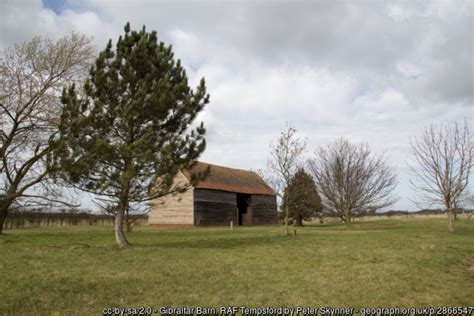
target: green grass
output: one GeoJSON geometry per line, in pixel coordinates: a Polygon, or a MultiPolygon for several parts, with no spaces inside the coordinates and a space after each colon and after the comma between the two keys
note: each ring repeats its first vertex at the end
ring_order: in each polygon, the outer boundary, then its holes
{"type": "Polygon", "coordinates": [[[91,227],[47,228],[7,230],[7,236],[0,237],[0,315],[100,315],[105,306],[227,306],[231,305],[260,306],[279,306],[388,307],[443,306],[472,306],[474,301],[474,222],[458,222],[456,232],[448,233],[444,219],[398,219],[356,223],[353,230],[346,230],[342,224],[317,225],[300,228],[296,237],[284,237],[282,226],[237,228],[232,231],[227,228],[174,229],[138,228],[127,236],[134,246],[120,251],[115,247],[111,228],[91,227]]]}

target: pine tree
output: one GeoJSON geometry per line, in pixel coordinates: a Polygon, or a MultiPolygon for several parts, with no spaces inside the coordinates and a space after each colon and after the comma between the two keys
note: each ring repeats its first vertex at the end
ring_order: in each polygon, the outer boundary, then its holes
{"type": "Polygon", "coordinates": [[[303,226],[303,220],[310,220],[317,212],[321,212],[323,208],[320,196],[317,191],[315,183],[312,177],[301,168],[300,168],[291,179],[289,185],[285,190],[283,202],[283,210],[288,206],[289,215],[295,222],[295,226],[303,226]]]}
{"type": "MultiPolygon", "coordinates": [[[[51,165],[60,166],[64,178],[79,189],[100,195],[103,200],[116,205],[115,226],[115,238],[119,248],[128,245],[123,230],[124,213],[130,203],[143,202],[174,192],[186,190],[186,186],[173,186],[173,178],[181,168],[190,168],[205,148],[205,131],[203,123],[190,131],[190,126],[198,114],[209,101],[203,77],[194,91],[189,87],[186,73],[179,60],[175,61],[171,46],[158,41],[156,32],[147,33],[144,26],[141,31],[131,31],[127,22],[124,37],[120,36],[114,51],[110,39],[105,50],[100,53],[80,93],[76,92],[74,85],[63,91],[62,99],[63,107],[59,129],[58,148],[51,159],[51,165]]],[[[200,174],[192,181],[197,181],[205,174],[200,174]]]]}

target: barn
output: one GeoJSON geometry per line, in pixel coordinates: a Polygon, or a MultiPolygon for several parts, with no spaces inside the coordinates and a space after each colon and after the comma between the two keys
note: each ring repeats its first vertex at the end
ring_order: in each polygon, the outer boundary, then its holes
{"type": "Polygon", "coordinates": [[[276,193],[254,172],[199,162],[190,170],[181,170],[174,179],[174,184],[189,184],[192,173],[204,171],[209,165],[210,171],[206,179],[191,187],[185,193],[172,194],[151,201],[148,223],[151,225],[164,226],[200,226],[229,225],[231,221],[236,225],[242,225],[246,226],[264,224],[275,224],[278,218],[277,214],[276,193]]]}

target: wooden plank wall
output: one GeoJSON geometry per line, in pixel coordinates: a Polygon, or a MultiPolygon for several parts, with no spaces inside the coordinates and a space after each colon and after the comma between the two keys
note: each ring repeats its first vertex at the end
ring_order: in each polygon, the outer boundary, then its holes
{"type": "MultiPolygon", "coordinates": [[[[151,203],[148,222],[149,224],[191,226],[194,224],[193,211],[193,195],[194,188],[191,188],[183,193],[171,195],[168,195],[152,201],[151,203]]],[[[187,180],[182,173],[178,173],[174,180],[174,183],[187,183],[187,180]]]]}
{"type": "MultiPolygon", "coordinates": [[[[237,198],[235,193],[214,190],[198,189],[194,189],[194,223],[196,226],[203,225],[228,225],[232,219],[235,225],[238,226],[237,211],[237,198]]],[[[278,219],[277,210],[276,197],[265,195],[252,195],[251,200],[251,205],[248,213],[252,218],[251,222],[253,225],[264,224],[272,224],[277,223],[278,219]]]]}
{"type": "Polygon", "coordinates": [[[264,224],[272,224],[277,223],[278,219],[277,209],[276,198],[275,196],[263,195],[252,195],[252,203],[251,208],[252,206],[253,219],[252,221],[253,225],[264,224]]]}
{"type": "Polygon", "coordinates": [[[214,190],[200,189],[194,189],[194,223],[196,226],[203,225],[229,225],[231,219],[237,226],[237,199],[235,193],[214,190]]]}

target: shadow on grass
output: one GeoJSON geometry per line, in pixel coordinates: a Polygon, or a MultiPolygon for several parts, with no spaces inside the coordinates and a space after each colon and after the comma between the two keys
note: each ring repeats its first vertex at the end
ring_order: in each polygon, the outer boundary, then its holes
{"type": "Polygon", "coordinates": [[[335,228],[333,227],[344,228],[345,226],[345,224],[344,223],[336,222],[332,222],[328,223],[320,224],[313,223],[315,224],[306,224],[302,227],[320,228],[322,229],[327,228],[335,228]]]}
{"type": "Polygon", "coordinates": [[[374,224],[370,225],[354,225],[353,230],[367,231],[374,230],[380,231],[381,230],[399,230],[404,228],[405,227],[401,225],[385,224],[374,224]]]}
{"type": "MultiPolygon", "coordinates": [[[[191,237],[192,236],[207,236],[205,235],[215,236],[215,234],[232,233],[260,233],[265,230],[272,231],[270,230],[281,227],[278,225],[257,225],[255,226],[238,226],[231,230],[228,226],[194,227],[173,228],[161,227],[155,227],[145,226],[141,227],[136,231],[142,234],[156,235],[163,236],[175,236],[179,235],[191,237]]],[[[282,232],[284,228],[282,225],[282,232]]]]}
{"type": "Polygon", "coordinates": [[[314,224],[310,224],[303,226],[312,229],[317,229],[326,230],[335,229],[338,231],[355,231],[378,230],[382,230],[401,229],[405,227],[399,224],[393,223],[359,222],[355,222],[357,223],[353,223],[351,228],[347,227],[346,223],[336,223],[314,224]]]}
{"type": "MultiPolygon", "coordinates": [[[[474,225],[467,226],[469,225],[465,224],[463,225],[458,225],[457,227],[455,226],[454,232],[453,232],[449,234],[458,235],[471,235],[472,237],[473,233],[474,225]]],[[[446,228],[446,232],[448,232],[447,226],[446,228]]]]}
{"type": "Polygon", "coordinates": [[[245,248],[251,246],[267,246],[286,243],[296,239],[291,236],[263,236],[261,237],[257,236],[243,237],[237,238],[234,236],[230,236],[227,238],[210,238],[194,240],[174,241],[158,241],[152,244],[134,243],[133,246],[137,248],[162,248],[185,249],[226,249],[245,248]]]}

